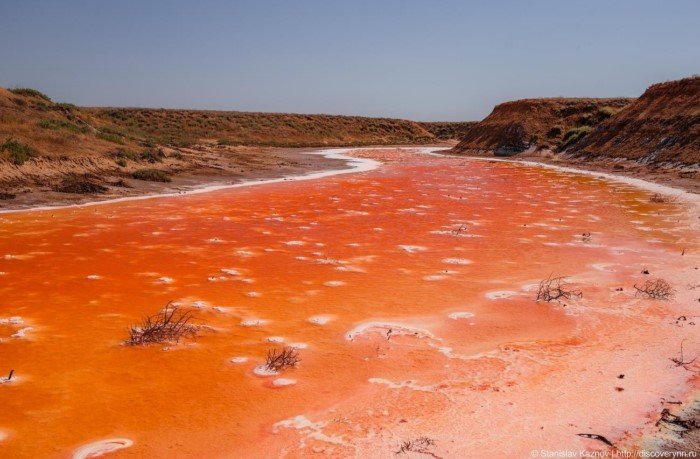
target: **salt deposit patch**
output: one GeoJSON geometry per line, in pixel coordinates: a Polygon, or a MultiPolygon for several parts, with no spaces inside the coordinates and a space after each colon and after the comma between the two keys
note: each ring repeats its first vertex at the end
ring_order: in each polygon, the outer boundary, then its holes
{"type": "Polygon", "coordinates": [[[274,376],[278,374],[279,373],[269,368],[264,364],[259,364],[261,365],[257,365],[253,370],[253,372],[256,376],[263,377],[267,377],[274,376]]]}
{"type": "Polygon", "coordinates": [[[439,281],[444,279],[448,277],[447,276],[442,274],[435,274],[431,275],[427,275],[422,277],[423,280],[428,281],[439,281]]]}
{"type": "Polygon", "coordinates": [[[330,315],[316,315],[308,318],[307,321],[312,324],[317,325],[324,325],[328,323],[333,320],[334,320],[334,316],[330,315]]]}
{"type": "Polygon", "coordinates": [[[113,438],[111,439],[101,440],[84,445],[74,451],[72,457],[74,459],[84,459],[102,456],[102,455],[114,452],[118,450],[130,447],[133,445],[133,441],[127,438],[113,438]]]}
{"type": "Polygon", "coordinates": [[[337,287],[345,285],[345,282],[336,280],[332,280],[334,281],[328,281],[323,284],[324,285],[328,287],[337,287]]]}
{"type": "Polygon", "coordinates": [[[241,356],[237,356],[230,359],[230,362],[236,364],[240,364],[245,363],[249,360],[248,357],[241,356]]]}
{"type": "Polygon", "coordinates": [[[407,388],[411,390],[427,392],[434,392],[435,390],[434,386],[429,385],[427,386],[422,386],[417,384],[411,380],[404,381],[397,383],[381,378],[369,378],[368,381],[373,384],[383,385],[389,388],[394,389],[400,389],[407,388]]]}
{"type": "Polygon", "coordinates": [[[22,317],[18,316],[11,316],[13,317],[5,318],[0,318],[0,324],[21,325],[24,323],[22,317]]]}
{"type": "Polygon", "coordinates": [[[454,312],[449,314],[448,317],[453,320],[466,319],[474,317],[474,314],[470,312],[464,311],[457,311],[459,312],[454,312]]]}
{"type": "Polygon", "coordinates": [[[11,337],[14,338],[24,338],[26,335],[26,333],[34,329],[32,328],[34,327],[25,327],[12,334],[11,337]]]}
{"type": "Polygon", "coordinates": [[[613,266],[611,264],[603,263],[594,263],[589,266],[598,271],[608,272],[612,272],[615,271],[609,267],[613,266]]]}
{"type": "Polygon", "coordinates": [[[276,378],[276,379],[272,381],[272,385],[276,387],[284,387],[294,385],[298,382],[294,379],[288,378],[276,378]]]}
{"type": "Polygon", "coordinates": [[[85,277],[89,280],[97,280],[101,279],[101,276],[96,274],[91,274],[85,277]]]}
{"type": "Polygon", "coordinates": [[[306,434],[308,438],[311,438],[319,441],[337,445],[346,445],[341,436],[333,436],[323,433],[322,429],[326,426],[326,422],[319,422],[315,423],[311,421],[303,415],[299,415],[292,418],[286,419],[278,422],[273,425],[273,432],[277,433],[280,428],[285,428],[294,429],[306,434]]]}
{"type": "Polygon", "coordinates": [[[442,264],[443,263],[451,265],[467,265],[472,263],[472,261],[467,259],[461,258],[446,258],[442,260],[442,264]]]}
{"type": "Polygon", "coordinates": [[[275,343],[281,343],[285,341],[286,340],[282,337],[278,336],[270,336],[265,339],[266,342],[275,343]]]}
{"type": "Polygon", "coordinates": [[[413,253],[425,251],[427,250],[427,248],[422,246],[412,245],[398,245],[399,248],[404,251],[409,253],[413,253]]]}
{"type": "Polygon", "coordinates": [[[486,298],[493,300],[502,299],[508,299],[514,296],[518,295],[518,293],[513,291],[504,290],[502,291],[495,291],[489,292],[485,294],[486,298]]]}
{"type": "Polygon", "coordinates": [[[239,325],[245,327],[254,327],[263,326],[269,323],[269,321],[264,319],[258,319],[252,318],[254,319],[246,319],[241,321],[239,325]]]}
{"type": "Polygon", "coordinates": [[[352,341],[357,337],[362,335],[371,333],[383,335],[388,339],[392,336],[401,335],[405,335],[414,336],[420,338],[429,338],[434,339],[434,336],[429,331],[403,324],[388,322],[375,322],[373,321],[360,324],[346,334],[346,339],[352,341]]]}

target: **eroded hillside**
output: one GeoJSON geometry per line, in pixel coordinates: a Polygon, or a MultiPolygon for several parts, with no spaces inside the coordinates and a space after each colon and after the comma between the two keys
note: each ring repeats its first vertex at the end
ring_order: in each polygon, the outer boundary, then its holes
{"type": "Polygon", "coordinates": [[[532,149],[542,149],[563,150],[582,137],[600,123],[614,115],[630,103],[632,99],[620,98],[601,99],[589,98],[546,98],[544,99],[524,99],[499,104],[485,119],[468,129],[465,135],[453,151],[459,153],[486,154],[494,153],[498,156],[508,156],[532,149]]]}
{"type": "Polygon", "coordinates": [[[696,164],[700,162],[700,76],[680,80],[656,84],[648,88],[645,93],[621,112],[600,124],[584,138],[568,150],[576,156],[583,157],[603,157],[631,159],[644,163],[671,163],[696,164]]]}

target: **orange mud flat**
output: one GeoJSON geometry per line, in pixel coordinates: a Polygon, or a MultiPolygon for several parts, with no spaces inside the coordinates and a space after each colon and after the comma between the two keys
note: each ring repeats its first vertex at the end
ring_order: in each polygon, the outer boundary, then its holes
{"type": "Polygon", "coordinates": [[[662,401],[683,398],[692,388],[690,373],[671,364],[682,339],[688,356],[699,351],[696,330],[673,321],[680,315],[693,316],[693,293],[686,286],[698,283],[698,241],[686,204],[649,202],[650,193],[626,184],[532,166],[433,156],[398,150],[361,150],[355,154],[384,162],[377,170],[302,182],[293,181],[193,195],[0,215],[0,376],[15,370],[13,378],[0,385],[0,457],[9,457],[243,457],[393,457],[408,440],[430,439],[408,445],[407,458],[421,448],[437,457],[524,457],[534,450],[601,450],[605,444],[576,435],[591,432],[615,441],[638,434],[663,407],[662,401]],[[175,344],[124,346],[129,326],[162,309],[171,300],[193,314],[200,329],[197,338],[175,344]],[[551,275],[561,275],[584,296],[550,303],[535,301],[538,282],[551,275]],[[297,367],[272,375],[256,374],[269,349],[296,348],[301,360],[297,367]],[[635,296],[633,286],[651,276],[666,278],[677,290],[673,300],[656,301],[635,296]]]}

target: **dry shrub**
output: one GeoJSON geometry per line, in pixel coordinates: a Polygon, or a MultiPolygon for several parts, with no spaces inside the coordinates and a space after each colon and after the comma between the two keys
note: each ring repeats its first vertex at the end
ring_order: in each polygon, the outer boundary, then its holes
{"type": "Polygon", "coordinates": [[[649,201],[652,203],[673,203],[677,201],[677,198],[673,196],[665,196],[658,193],[656,193],[650,197],[649,201]]]}
{"type": "Polygon", "coordinates": [[[129,337],[124,343],[128,345],[142,345],[156,343],[177,343],[180,339],[187,338],[192,338],[196,336],[198,327],[190,323],[194,318],[191,311],[182,311],[170,301],[162,311],[154,315],[146,317],[141,324],[129,327],[129,337]]]}
{"type": "Polygon", "coordinates": [[[666,280],[658,278],[660,279],[653,279],[647,280],[639,287],[636,283],[634,286],[637,295],[652,299],[665,300],[672,298],[675,292],[671,285],[666,280]]]}
{"type": "Polygon", "coordinates": [[[549,302],[562,299],[570,299],[573,297],[582,297],[582,292],[569,287],[565,280],[567,278],[562,276],[556,277],[552,277],[551,275],[547,278],[540,282],[536,299],[536,301],[544,301],[549,302]]]}
{"type": "Polygon", "coordinates": [[[98,179],[89,175],[82,175],[72,174],[65,177],[60,183],[53,186],[52,189],[57,192],[63,193],[84,194],[101,194],[106,192],[108,189],[97,181],[98,179]]]}
{"type": "Polygon", "coordinates": [[[278,372],[288,367],[295,367],[300,360],[298,353],[294,348],[286,347],[281,350],[275,349],[269,350],[266,359],[265,368],[270,371],[278,372]]]}
{"type": "Polygon", "coordinates": [[[432,450],[436,445],[434,440],[428,437],[420,437],[413,440],[405,441],[401,444],[399,450],[395,452],[396,455],[408,453],[415,453],[429,455],[436,458],[440,457],[430,450],[432,450]]]}

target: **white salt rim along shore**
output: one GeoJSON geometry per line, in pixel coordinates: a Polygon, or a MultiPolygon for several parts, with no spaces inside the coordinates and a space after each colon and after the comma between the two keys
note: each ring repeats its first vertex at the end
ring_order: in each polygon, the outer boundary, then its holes
{"type": "Polygon", "coordinates": [[[603,178],[610,181],[634,186],[645,190],[676,197],[696,206],[700,206],[700,195],[692,192],[642,179],[615,174],[608,172],[600,172],[574,168],[575,167],[564,166],[528,161],[523,161],[499,158],[479,157],[456,155],[449,154],[449,150],[437,150],[433,149],[430,151],[420,151],[420,153],[438,157],[448,157],[459,158],[465,160],[482,161],[501,162],[530,167],[538,167],[551,169],[575,174],[592,176],[598,178],[603,178]]]}
{"type": "MultiPolygon", "coordinates": [[[[320,155],[328,159],[346,160],[346,168],[329,170],[269,179],[249,180],[233,184],[205,186],[188,190],[181,190],[164,193],[150,194],[75,204],[51,206],[40,206],[23,209],[14,209],[0,210],[0,214],[21,213],[27,212],[86,207],[121,202],[144,200],[165,197],[180,197],[189,195],[205,193],[232,188],[246,187],[285,182],[310,180],[352,173],[366,172],[376,169],[382,164],[378,161],[366,158],[358,158],[346,155],[346,153],[369,148],[349,148],[336,148],[307,152],[303,154],[320,155]]],[[[436,147],[379,147],[370,149],[398,149],[414,151],[425,153],[436,150],[436,147]]]]}

